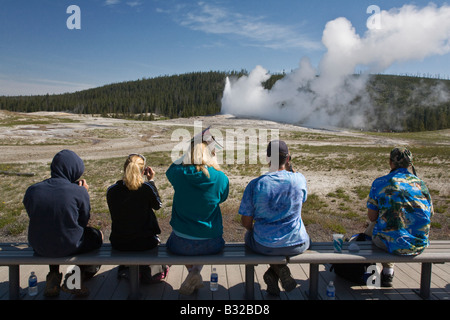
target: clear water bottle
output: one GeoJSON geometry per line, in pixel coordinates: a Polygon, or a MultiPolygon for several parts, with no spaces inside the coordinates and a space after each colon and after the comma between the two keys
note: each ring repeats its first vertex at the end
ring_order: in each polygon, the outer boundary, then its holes
{"type": "Polygon", "coordinates": [[[218,289],[218,275],[216,269],[217,268],[213,268],[211,275],[210,282],[210,290],[213,291],[217,291],[218,289]]]}
{"type": "Polygon", "coordinates": [[[37,277],[35,274],[35,272],[31,272],[28,282],[28,292],[29,296],[35,296],[38,294],[38,290],[37,283],[38,282],[37,277]]]}
{"type": "Polygon", "coordinates": [[[335,300],[335,289],[333,281],[330,281],[327,287],[326,293],[327,299],[328,300],[335,300]]]}

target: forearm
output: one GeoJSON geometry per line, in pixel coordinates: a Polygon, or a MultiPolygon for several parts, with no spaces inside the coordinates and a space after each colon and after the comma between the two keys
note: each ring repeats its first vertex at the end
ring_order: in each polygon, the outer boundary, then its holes
{"type": "Polygon", "coordinates": [[[245,216],[241,216],[241,220],[242,226],[246,229],[250,231],[253,229],[253,217],[245,216]]]}

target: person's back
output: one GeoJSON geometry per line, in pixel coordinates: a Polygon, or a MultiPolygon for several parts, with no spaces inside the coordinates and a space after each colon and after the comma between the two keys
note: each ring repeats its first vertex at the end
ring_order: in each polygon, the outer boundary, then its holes
{"type": "Polygon", "coordinates": [[[269,247],[283,247],[296,245],[305,242],[308,238],[301,216],[302,204],[306,201],[307,193],[306,180],[302,174],[290,172],[283,170],[269,173],[251,181],[244,194],[240,212],[253,215],[255,221],[253,229],[255,240],[262,245],[269,247]]]}
{"type": "MultiPolygon", "coordinates": [[[[28,239],[31,246],[38,255],[49,257],[60,257],[87,252],[98,249],[103,244],[103,234],[97,229],[87,226],[90,218],[90,201],[88,191],[89,187],[85,180],[77,181],[84,172],[84,162],[71,150],[62,150],[54,156],[51,165],[51,178],[31,186],[27,190],[24,196],[23,203],[29,216],[28,239]]],[[[50,271],[46,278],[46,287],[43,294],[48,297],[59,295],[62,275],[59,271],[59,265],[50,265],[50,271]]],[[[83,281],[91,277],[98,271],[100,266],[80,266],[83,281]]],[[[89,295],[89,290],[82,285],[79,289],[68,289],[67,284],[67,275],[63,285],[63,290],[78,295],[89,295]]]]}
{"type": "Polygon", "coordinates": [[[82,236],[90,217],[90,203],[88,191],[76,183],[83,173],[84,165],[80,158],[68,150],[64,150],[56,155],[51,165],[51,178],[31,186],[27,190],[23,201],[30,219],[28,233],[29,243],[37,253],[43,256],[56,257],[68,255],[74,252],[79,247],[82,236]]]}
{"type": "MultiPolygon", "coordinates": [[[[300,173],[295,173],[291,164],[291,156],[285,141],[275,140],[269,143],[267,150],[267,156],[269,160],[269,173],[253,180],[247,185],[242,198],[239,210],[242,224],[247,230],[245,237],[245,244],[252,250],[261,254],[289,256],[300,254],[309,249],[310,239],[301,217],[302,206],[307,197],[307,185],[305,177],[300,173]]],[[[297,284],[291,275],[287,264],[272,264],[262,277],[267,285],[267,292],[278,297],[280,292],[277,282],[281,281],[282,287],[287,291],[293,290],[297,284]]]]}
{"type": "Polygon", "coordinates": [[[433,213],[432,201],[428,190],[424,182],[416,176],[412,174],[405,168],[397,168],[387,175],[379,178],[373,182],[368,201],[368,208],[378,209],[379,213],[379,217],[373,231],[373,237],[381,239],[385,244],[389,252],[400,254],[413,255],[422,252],[429,244],[428,236],[430,229],[431,217],[433,213]]]}
{"type": "Polygon", "coordinates": [[[159,239],[157,235],[161,233],[157,219],[153,210],[159,210],[162,205],[160,197],[156,186],[153,180],[155,173],[150,167],[146,167],[145,158],[141,155],[131,154],[125,162],[123,179],[118,181],[107,189],[107,202],[112,221],[112,228],[110,239],[113,248],[120,250],[147,250],[156,247],[159,243],[159,239]],[[148,181],[144,182],[143,175],[146,175],[148,181]]]}
{"type": "MultiPolygon", "coordinates": [[[[166,243],[167,248],[173,253],[192,256],[218,253],[224,248],[222,215],[219,204],[227,199],[229,191],[229,179],[220,169],[206,141],[203,141],[203,132],[202,137],[196,144],[196,139],[191,140],[191,145],[183,157],[181,162],[177,161],[170,166],[166,173],[167,178],[174,188],[174,192],[171,222],[172,232],[166,243]]],[[[200,273],[203,265],[196,265],[186,264],[189,273],[180,288],[179,293],[186,295],[192,294],[197,289],[203,286],[203,280],[200,273]]]]}
{"type": "MultiPolygon", "coordinates": [[[[418,178],[412,161],[413,157],[411,152],[405,147],[391,149],[389,160],[390,173],[374,180],[367,201],[368,217],[370,221],[369,225],[364,233],[372,238],[373,244],[391,253],[403,255],[416,255],[421,253],[429,244],[428,238],[430,229],[430,219],[433,214],[433,208],[430,194],[424,182],[418,178]],[[411,168],[414,174],[409,173],[408,168],[411,168]]],[[[386,287],[392,286],[394,275],[394,263],[384,262],[381,277],[381,286],[386,287]]]]}
{"type": "Polygon", "coordinates": [[[215,238],[221,236],[223,232],[222,217],[219,204],[227,199],[228,193],[228,179],[224,173],[211,167],[207,168],[209,174],[208,178],[202,171],[198,171],[194,165],[189,166],[183,165],[172,164],[166,173],[169,180],[174,188],[174,192],[171,225],[178,232],[195,237],[204,238],[215,238]]]}

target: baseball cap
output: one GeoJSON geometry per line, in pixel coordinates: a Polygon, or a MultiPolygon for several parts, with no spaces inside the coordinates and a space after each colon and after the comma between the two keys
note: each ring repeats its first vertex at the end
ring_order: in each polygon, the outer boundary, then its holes
{"type": "Polygon", "coordinates": [[[273,145],[274,150],[278,150],[280,156],[286,156],[289,154],[289,150],[286,143],[284,141],[280,140],[273,140],[268,144],[267,151],[267,156],[270,157],[271,157],[272,147],[273,145]]]}

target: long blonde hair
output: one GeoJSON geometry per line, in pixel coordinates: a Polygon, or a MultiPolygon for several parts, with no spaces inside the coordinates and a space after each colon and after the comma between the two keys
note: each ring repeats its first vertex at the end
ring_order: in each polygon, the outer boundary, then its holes
{"type": "Polygon", "coordinates": [[[195,165],[197,171],[201,171],[210,179],[210,175],[207,166],[212,167],[217,170],[221,172],[221,169],[217,162],[215,157],[211,153],[206,142],[198,143],[196,144],[192,142],[188,151],[185,155],[183,161],[183,165],[195,165]]]}
{"type": "Polygon", "coordinates": [[[123,181],[128,189],[133,191],[139,189],[144,182],[143,175],[142,177],[145,164],[145,160],[144,160],[143,156],[137,155],[130,155],[127,159],[124,165],[123,181]]]}

